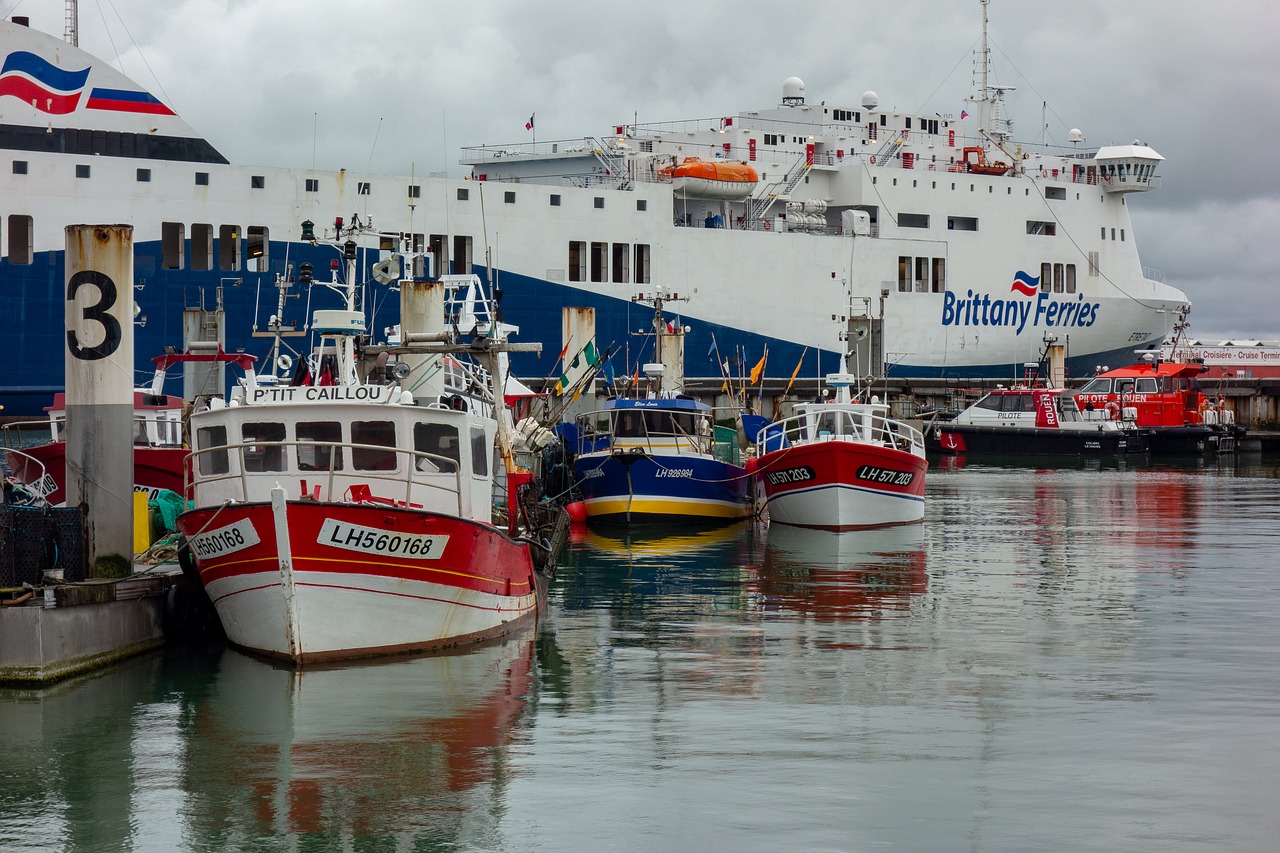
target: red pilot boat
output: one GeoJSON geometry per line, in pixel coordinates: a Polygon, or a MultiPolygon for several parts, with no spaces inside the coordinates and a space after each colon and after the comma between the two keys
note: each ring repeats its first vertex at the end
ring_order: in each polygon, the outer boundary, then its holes
{"type": "MultiPolygon", "coordinates": [[[[544,597],[556,546],[568,523],[526,496],[532,474],[515,468],[509,419],[501,391],[506,352],[539,346],[507,343],[503,325],[494,321],[474,275],[400,281],[402,344],[356,349],[365,321],[356,303],[355,260],[359,230],[338,225],[335,238],[347,264],[346,281],[325,285],[345,295],[345,309],[316,311],[313,326],[321,344],[312,359],[299,363],[293,386],[243,382],[226,405],[219,399],[191,416],[193,508],[177,520],[200,578],[233,645],[296,664],[455,647],[510,633],[534,618],[544,597]],[[466,373],[453,387],[445,379],[460,369],[466,373]],[[505,490],[508,500],[496,512],[494,499],[505,490]]],[[[406,251],[400,269],[413,270],[416,260],[406,251]]],[[[315,238],[305,222],[303,239],[315,238]]]]}
{"type": "Polygon", "coordinates": [[[830,374],[826,383],[837,391],[834,402],[798,405],[796,415],[767,426],[758,434],[755,459],[748,461],[767,498],[770,523],[839,531],[915,523],[923,520],[926,462],[923,435],[913,427],[888,417],[888,405],[878,402],[853,402],[850,388],[857,380],[849,374],[830,374]]]}
{"type": "Polygon", "coordinates": [[[1076,404],[1083,413],[1100,413],[1105,418],[1116,419],[1127,416],[1144,436],[1153,455],[1191,455],[1235,452],[1239,441],[1247,430],[1235,422],[1233,412],[1222,405],[1222,401],[1206,395],[1198,379],[1206,370],[1202,362],[1194,361],[1164,361],[1154,352],[1145,354],[1142,363],[1103,372],[1083,386],[1075,395],[1076,404]]]}

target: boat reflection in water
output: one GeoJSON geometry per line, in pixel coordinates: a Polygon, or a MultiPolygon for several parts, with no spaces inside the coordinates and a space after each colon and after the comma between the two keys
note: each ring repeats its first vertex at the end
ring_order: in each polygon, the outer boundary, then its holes
{"type": "Polygon", "coordinates": [[[254,838],[311,837],[327,849],[343,840],[379,841],[397,849],[419,844],[491,848],[502,811],[508,749],[532,723],[525,711],[533,684],[534,628],[505,641],[450,655],[334,669],[294,671],[231,652],[222,655],[217,676],[188,712],[191,721],[184,783],[189,793],[186,820],[199,849],[245,849],[254,838]]]}
{"type": "Polygon", "coordinates": [[[756,589],[760,607],[766,611],[787,611],[824,620],[883,618],[888,612],[909,610],[912,598],[927,593],[928,583],[923,527],[919,524],[870,530],[836,532],[776,526],[769,529],[756,589]]]}

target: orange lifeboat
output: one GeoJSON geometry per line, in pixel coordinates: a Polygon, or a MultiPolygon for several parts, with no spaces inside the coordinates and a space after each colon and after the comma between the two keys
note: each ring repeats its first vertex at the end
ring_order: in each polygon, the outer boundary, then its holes
{"type": "Polygon", "coordinates": [[[658,174],[659,179],[672,181],[675,195],[680,198],[715,199],[726,200],[742,200],[749,196],[758,182],[758,175],[754,168],[743,162],[706,161],[691,157],[678,164],[662,168],[658,174]]]}
{"type": "Polygon", "coordinates": [[[980,146],[972,146],[963,148],[963,163],[968,172],[987,175],[1004,175],[1011,169],[1010,165],[1000,161],[986,162],[983,150],[980,146]],[[970,155],[976,155],[975,162],[970,161],[970,155]]]}

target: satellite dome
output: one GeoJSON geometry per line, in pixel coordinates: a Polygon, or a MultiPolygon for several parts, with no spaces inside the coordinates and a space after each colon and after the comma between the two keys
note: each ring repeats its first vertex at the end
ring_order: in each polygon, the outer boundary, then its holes
{"type": "Polygon", "coordinates": [[[1073,128],[1069,130],[1068,137],[1069,141],[1074,143],[1084,141],[1084,136],[1082,131],[1077,128],[1073,128]]]}
{"type": "Polygon", "coordinates": [[[804,82],[799,78],[794,76],[786,79],[783,84],[783,93],[782,102],[785,104],[803,104],[805,100],[804,82]]]}
{"type": "Polygon", "coordinates": [[[873,110],[878,106],[878,95],[873,91],[867,90],[862,97],[862,105],[864,109],[873,110]]]}

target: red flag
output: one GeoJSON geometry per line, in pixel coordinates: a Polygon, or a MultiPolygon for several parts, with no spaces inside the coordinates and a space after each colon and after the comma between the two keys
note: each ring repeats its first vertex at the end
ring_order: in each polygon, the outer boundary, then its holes
{"type": "Polygon", "coordinates": [[[537,114],[531,114],[531,115],[525,126],[526,130],[532,131],[534,128],[534,116],[537,114]]]}

